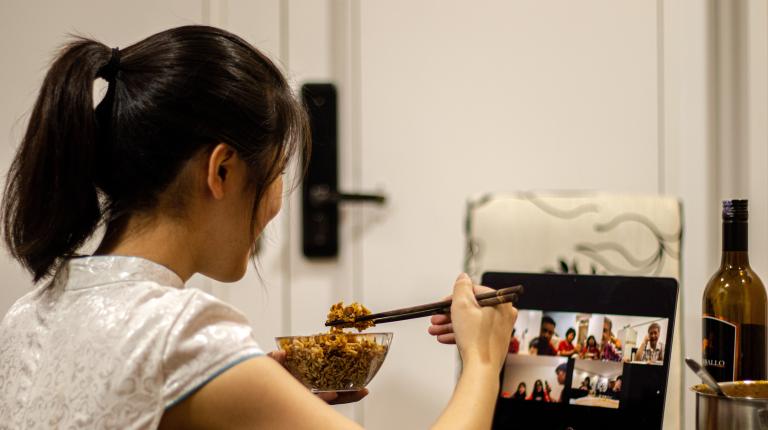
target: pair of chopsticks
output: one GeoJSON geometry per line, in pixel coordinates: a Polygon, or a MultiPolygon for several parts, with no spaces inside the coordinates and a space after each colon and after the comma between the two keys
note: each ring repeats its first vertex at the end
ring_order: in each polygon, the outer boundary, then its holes
{"type": "MultiPolygon", "coordinates": [[[[337,320],[326,322],[325,326],[338,326],[340,325],[351,326],[359,322],[372,321],[377,325],[383,323],[405,320],[438,314],[448,313],[452,304],[452,300],[438,302],[412,307],[399,309],[357,317],[354,321],[337,320]]],[[[517,285],[511,287],[503,288],[496,291],[476,295],[475,297],[480,306],[493,306],[504,303],[510,302],[514,305],[517,301],[518,297],[523,293],[523,285],[517,285]]]]}

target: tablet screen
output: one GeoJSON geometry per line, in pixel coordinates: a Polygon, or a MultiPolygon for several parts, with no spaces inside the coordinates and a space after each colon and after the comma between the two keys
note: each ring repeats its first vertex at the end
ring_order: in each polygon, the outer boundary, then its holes
{"type": "Polygon", "coordinates": [[[484,274],[483,285],[499,288],[520,283],[525,286],[525,294],[518,304],[519,313],[509,345],[507,357],[502,372],[493,428],[587,428],[622,427],[640,425],[644,428],[661,428],[676,297],[676,281],[668,279],[554,275],[507,274],[484,274]]]}

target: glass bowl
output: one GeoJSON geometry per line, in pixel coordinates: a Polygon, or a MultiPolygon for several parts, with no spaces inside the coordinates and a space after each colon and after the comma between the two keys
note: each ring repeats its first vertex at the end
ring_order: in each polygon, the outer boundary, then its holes
{"type": "Polygon", "coordinates": [[[285,336],[276,338],[278,348],[286,353],[284,365],[293,376],[314,392],[324,392],[357,391],[365,387],[379,370],[388,352],[393,334],[388,333],[328,333],[306,336],[285,336]]]}

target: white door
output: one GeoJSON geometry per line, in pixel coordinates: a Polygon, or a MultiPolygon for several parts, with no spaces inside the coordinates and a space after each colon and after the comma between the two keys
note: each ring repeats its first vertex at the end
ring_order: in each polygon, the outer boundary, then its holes
{"type": "MultiPolygon", "coordinates": [[[[381,310],[431,302],[449,293],[452,282],[463,266],[465,201],[470,195],[487,192],[563,188],[645,193],[658,193],[660,165],[658,139],[657,2],[562,1],[460,2],[404,1],[360,2],[361,186],[385,188],[392,200],[387,208],[368,224],[362,238],[363,296],[367,305],[381,310]]],[[[436,344],[426,333],[427,321],[423,319],[381,327],[396,332],[389,358],[375,382],[364,414],[367,428],[427,428],[447,402],[455,382],[456,356],[454,349],[436,344]]]]}

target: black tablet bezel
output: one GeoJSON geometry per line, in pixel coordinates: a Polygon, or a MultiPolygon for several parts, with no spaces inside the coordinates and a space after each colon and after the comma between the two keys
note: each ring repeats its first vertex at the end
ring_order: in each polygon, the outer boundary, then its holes
{"type": "MultiPolygon", "coordinates": [[[[526,289],[517,304],[518,309],[558,312],[576,312],[615,315],[630,315],[668,318],[663,366],[647,366],[633,367],[636,378],[660,383],[659,378],[663,378],[661,392],[650,392],[626,401],[632,401],[617,410],[562,404],[541,404],[534,402],[511,401],[497,397],[493,429],[524,428],[534,428],[573,429],[614,427],[629,422],[645,429],[662,428],[664,408],[671,356],[678,292],[678,284],[675,279],[667,278],[562,274],[547,274],[500,272],[487,272],[482,275],[482,285],[497,289],[520,284],[526,289]]],[[[573,366],[573,360],[569,360],[569,376],[573,366]]]]}

